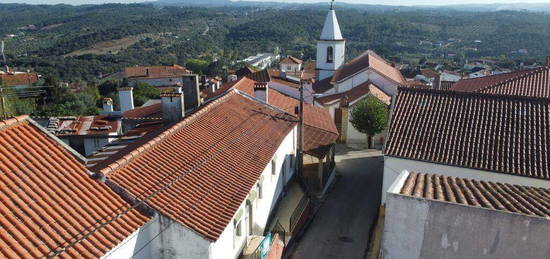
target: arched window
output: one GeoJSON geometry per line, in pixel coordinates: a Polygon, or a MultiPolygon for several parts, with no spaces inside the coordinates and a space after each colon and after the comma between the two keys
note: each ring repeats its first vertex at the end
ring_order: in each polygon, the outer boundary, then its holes
{"type": "Polygon", "coordinates": [[[333,47],[329,46],[327,49],[327,61],[325,62],[329,63],[333,63],[334,58],[334,54],[333,47]]]}

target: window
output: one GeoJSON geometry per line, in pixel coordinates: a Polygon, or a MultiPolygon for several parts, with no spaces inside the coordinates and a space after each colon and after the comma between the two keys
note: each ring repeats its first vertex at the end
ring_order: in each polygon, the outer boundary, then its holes
{"type": "Polygon", "coordinates": [[[329,63],[333,63],[334,58],[333,47],[328,47],[327,50],[327,61],[325,62],[329,63]]]}
{"type": "Polygon", "coordinates": [[[276,162],[274,158],[271,162],[272,175],[275,175],[276,173],[276,162]]]}
{"type": "Polygon", "coordinates": [[[262,184],[260,183],[257,184],[258,192],[258,199],[262,199],[263,196],[262,191],[262,184]]]}
{"type": "Polygon", "coordinates": [[[293,69],[292,68],[289,64],[287,67],[287,71],[288,69],[289,71],[293,69]]]}
{"type": "Polygon", "coordinates": [[[94,146],[97,148],[101,147],[100,146],[100,139],[96,138],[94,140],[94,146]]]}
{"type": "Polygon", "coordinates": [[[237,242],[235,241],[238,241],[242,234],[241,227],[241,221],[239,220],[234,220],[234,233],[233,244],[233,248],[235,248],[237,242]]]}

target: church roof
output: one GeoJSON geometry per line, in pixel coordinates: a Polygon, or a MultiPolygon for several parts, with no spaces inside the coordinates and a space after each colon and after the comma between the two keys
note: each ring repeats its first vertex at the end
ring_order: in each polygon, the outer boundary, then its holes
{"type": "Polygon", "coordinates": [[[343,39],[340,28],[335,12],[335,10],[331,9],[328,14],[325,20],[324,26],[321,35],[321,40],[343,40],[343,39]]]}

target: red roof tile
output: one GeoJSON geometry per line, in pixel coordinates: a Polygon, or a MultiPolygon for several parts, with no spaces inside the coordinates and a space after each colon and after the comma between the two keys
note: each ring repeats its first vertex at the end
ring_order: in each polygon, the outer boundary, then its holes
{"type": "Polygon", "coordinates": [[[0,74],[1,83],[7,86],[29,85],[30,85],[38,81],[38,74],[36,73],[18,73],[16,74],[10,73],[6,74],[0,74]]]}
{"type": "Polygon", "coordinates": [[[126,77],[131,78],[164,78],[177,77],[192,74],[192,72],[184,67],[177,65],[171,66],[148,66],[128,67],[125,71],[126,77]]]}
{"type": "Polygon", "coordinates": [[[330,103],[336,101],[342,101],[342,99],[346,100],[348,104],[356,101],[366,95],[371,94],[385,104],[389,105],[391,101],[391,97],[375,85],[369,82],[360,85],[353,88],[348,91],[336,94],[329,95],[320,97],[315,99],[318,103],[325,104],[330,103]]]}
{"type": "Polygon", "coordinates": [[[303,61],[297,58],[290,56],[287,57],[280,61],[280,64],[302,64],[303,62],[303,61]]]}
{"type": "MultiPolygon", "coordinates": [[[[54,129],[50,131],[58,136],[78,136],[101,135],[116,135],[121,129],[121,123],[118,118],[102,115],[90,116],[68,117],[57,117],[50,119],[49,123],[58,126],[54,129]]],[[[50,130],[49,126],[47,130],[50,130]]]]}
{"type": "Polygon", "coordinates": [[[222,85],[219,89],[214,92],[207,91],[205,100],[209,100],[220,96],[233,89],[236,89],[244,92],[248,94],[253,96],[254,92],[253,88],[255,83],[256,82],[246,77],[242,77],[235,81],[226,83],[222,85]]]}
{"type": "MultiPolygon", "coordinates": [[[[323,157],[327,152],[331,145],[335,143],[338,137],[338,131],[330,114],[327,108],[315,106],[306,103],[304,106],[304,151],[309,154],[318,157],[323,157]]],[[[292,97],[283,94],[271,88],[268,93],[268,103],[287,111],[287,113],[294,115],[295,107],[299,106],[299,101],[292,97]]]]}
{"type": "Polygon", "coordinates": [[[406,81],[399,70],[389,64],[382,58],[372,51],[370,50],[360,56],[356,58],[345,64],[342,68],[337,70],[334,75],[331,81],[334,82],[339,82],[364,70],[370,68],[376,71],[381,75],[392,81],[402,86],[406,86],[406,81]]]}
{"type": "Polygon", "coordinates": [[[532,97],[539,97],[550,98],[550,67],[543,67],[532,69],[519,71],[508,73],[489,76],[471,79],[463,79],[459,81],[452,86],[451,90],[463,92],[474,92],[489,93],[509,95],[516,95],[532,97]]]}
{"type": "Polygon", "coordinates": [[[101,171],[110,180],[118,184],[134,195],[144,197],[173,181],[172,185],[147,201],[148,205],[210,240],[217,240],[269,162],[282,141],[296,125],[295,119],[291,116],[234,91],[232,91],[208,104],[200,111],[188,117],[146,144],[101,171]]]}
{"type": "Polygon", "coordinates": [[[162,110],[162,105],[163,104],[159,103],[158,104],[154,104],[147,106],[138,107],[128,111],[122,113],[122,117],[125,118],[161,118],[163,117],[162,110]]]}
{"type": "Polygon", "coordinates": [[[400,192],[403,195],[420,198],[449,202],[459,204],[485,208],[526,215],[550,218],[550,189],[539,188],[499,183],[474,180],[438,175],[410,172],[400,192]]]}
{"type": "MultiPolygon", "coordinates": [[[[87,233],[105,219],[110,219],[123,209],[131,206],[122,199],[105,185],[93,179],[88,175],[85,167],[70,154],[58,143],[28,121],[26,116],[0,122],[0,185],[1,213],[0,226],[2,230],[0,234],[0,257],[9,258],[40,258],[48,256],[52,250],[56,250],[74,241],[74,236],[80,233],[87,233]]],[[[102,256],[119,244],[150,219],[135,210],[132,210],[83,240],[60,254],[61,258],[96,258],[102,256]]]]}
{"type": "Polygon", "coordinates": [[[550,99],[484,94],[462,93],[457,92],[400,88],[396,99],[388,132],[385,154],[390,156],[490,171],[550,180],[550,99]]]}

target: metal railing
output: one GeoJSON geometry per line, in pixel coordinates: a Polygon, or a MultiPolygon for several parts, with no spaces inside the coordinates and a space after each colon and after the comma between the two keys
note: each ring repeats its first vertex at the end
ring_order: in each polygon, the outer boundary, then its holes
{"type": "Polygon", "coordinates": [[[304,212],[309,204],[309,198],[305,195],[300,201],[291,216],[289,220],[289,228],[290,233],[293,233],[296,226],[300,220],[304,212]]]}

